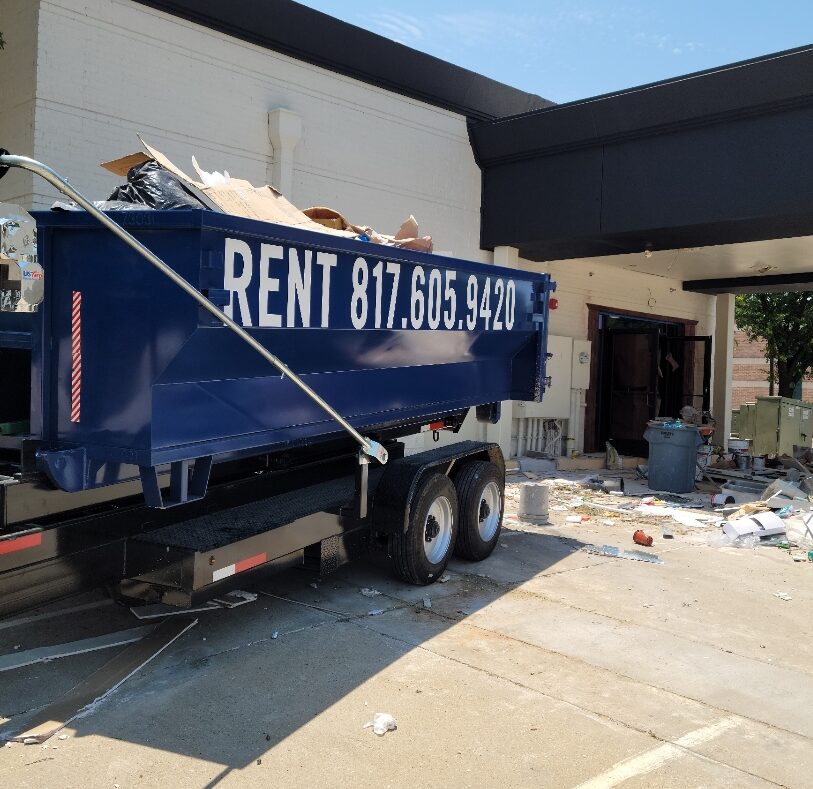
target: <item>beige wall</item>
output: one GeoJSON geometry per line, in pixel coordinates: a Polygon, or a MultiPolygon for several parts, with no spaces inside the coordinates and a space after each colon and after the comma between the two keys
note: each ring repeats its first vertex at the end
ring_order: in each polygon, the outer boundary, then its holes
{"type": "MultiPolygon", "coordinates": [[[[34,100],[37,71],[37,21],[39,4],[30,0],[0,0],[0,29],[5,41],[5,47],[0,52],[0,145],[13,153],[30,155],[34,146],[34,100]]],[[[0,183],[0,202],[29,203],[32,191],[32,175],[20,170],[12,170],[0,183]]]]}
{"type": "Polygon", "coordinates": [[[523,268],[549,273],[557,283],[556,297],[559,303],[558,309],[551,312],[549,333],[583,339],[587,338],[588,303],[643,313],[698,321],[697,335],[712,335],[714,328],[715,300],[713,296],[684,292],[680,281],[627,270],[592,257],[586,261],[578,259],[545,263],[522,262],[523,268]]]}

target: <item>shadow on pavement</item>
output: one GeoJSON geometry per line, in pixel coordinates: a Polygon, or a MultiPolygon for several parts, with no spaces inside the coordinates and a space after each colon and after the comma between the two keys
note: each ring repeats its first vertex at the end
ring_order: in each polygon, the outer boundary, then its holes
{"type": "MultiPolygon", "coordinates": [[[[336,702],[352,693],[365,694],[365,683],[431,639],[535,577],[565,564],[570,568],[586,567],[601,559],[579,551],[585,544],[536,526],[526,531],[504,527],[497,550],[481,564],[453,560],[448,569],[449,581],[428,587],[410,587],[395,579],[386,560],[363,560],[345,566],[323,580],[301,570],[290,571],[245,588],[260,593],[257,601],[238,608],[196,614],[199,624],[131,679],[89,716],[72,723],[75,738],[97,735],[224,765],[220,777],[249,765],[301,727],[328,711],[336,702]],[[366,587],[382,593],[369,598],[360,592],[366,587]]],[[[111,658],[117,650],[109,649],[4,672],[0,686],[0,716],[12,719],[0,727],[0,741],[20,731],[36,709],[52,701],[111,658]]],[[[65,601],[44,611],[65,609],[65,613],[19,625],[0,629],[0,653],[69,641],[140,625],[129,611],[98,596],[65,601]]],[[[376,701],[372,695],[364,711],[372,718],[376,701]]]]}

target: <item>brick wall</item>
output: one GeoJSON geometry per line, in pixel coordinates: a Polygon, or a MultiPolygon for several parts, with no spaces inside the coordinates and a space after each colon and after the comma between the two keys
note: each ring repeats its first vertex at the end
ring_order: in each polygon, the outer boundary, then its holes
{"type": "MultiPolygon", "coordinates": [[[[737,329],[734,336],[734,352],[735,362],[732,369],[732,407],[736,409],[744,403],[752,402],[759,396],[768,396],[770,392],[768,380],[769,365],[765,355],[765,341],[749,341],[745,333],[737,329]]],[[[803,384],[802,393],[802,399],[813,402],[813,381],[807,381],[803,384]]]]}

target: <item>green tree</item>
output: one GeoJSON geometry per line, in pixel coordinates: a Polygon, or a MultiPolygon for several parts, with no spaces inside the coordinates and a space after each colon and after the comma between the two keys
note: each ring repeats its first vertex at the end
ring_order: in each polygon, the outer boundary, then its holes
{"type": "Polygon", "coordinates": [[[800,293],[761,293],[736,295],[735,318],[737,327],[745,332],[750,340],[765,340],[767,358],[774,361],[779,396],[792,397],[796,385],[808,375],[813,367],[813,293],[804,292],[800,293]]]}

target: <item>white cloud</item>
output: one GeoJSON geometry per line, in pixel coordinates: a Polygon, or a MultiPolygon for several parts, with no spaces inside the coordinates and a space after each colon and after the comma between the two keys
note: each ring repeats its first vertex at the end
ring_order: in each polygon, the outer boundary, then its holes
{"type": "Polygon", "coordinates": [[[424,31],[421,20],[409,15],[394,11],[383,11],[372,14],[369,19],[370,26],[380,34],[404,44],[414,44],[424,38],[424,31]]]}

